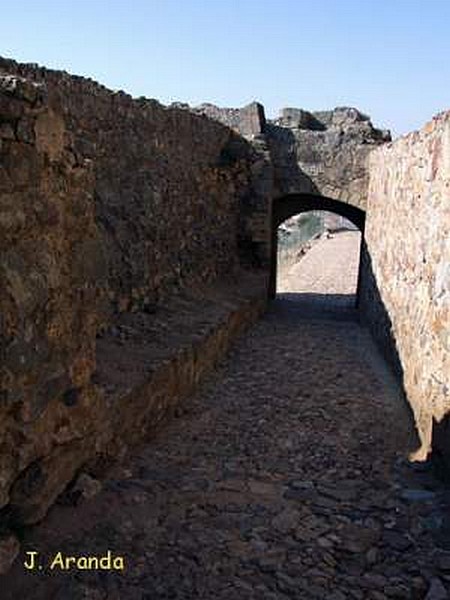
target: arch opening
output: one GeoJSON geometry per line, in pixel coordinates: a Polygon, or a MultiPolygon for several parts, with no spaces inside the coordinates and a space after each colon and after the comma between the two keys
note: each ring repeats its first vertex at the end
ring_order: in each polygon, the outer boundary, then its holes
{"type": "Polygon", "coordinates": [[[309,194],[296,194],[275,199],[273,203],[272,224],[271,281],[270,289],[271,296],[315,304],[317,308],[321,307],[353,309],[357,307],[361,266],[360,261],[360,253],[365,221],[365,211],[355,206],[321,196],[309,194]]]}

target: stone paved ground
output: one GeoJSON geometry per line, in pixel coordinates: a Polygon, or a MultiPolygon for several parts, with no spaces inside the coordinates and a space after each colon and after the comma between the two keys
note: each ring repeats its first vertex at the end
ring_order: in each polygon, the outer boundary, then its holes
{"type": "Polygon", "coordinates": [[[355,230],[338,233],[332,234],[330,238],[322,238],[315,242],[305,256],[298,262],[283,270],[277,281],[277,293],[294,293],[350,295],[355,293],[357,282],[361,234],[355,230]]]}
{"type": "Polygon", "coordinates": [[[401,394],[366,334],[347,309],[339,319],[317,314],[305,318],[301,296],[278,299],[266,316],[237,344],[226,360],[162,432],[120,466],[113,469],[96,496],[70,505],[69,499],[52,510],[46,522],[25,535],[24,549],[39,550],[43,564],[59,550],[69,555],[103,554],[109,549],[126,557],[125,572],[25,572],[19,561],[2,583],[0,597],[33,600],[151,600],[174,599],[237,600],[328,599],[382,600],[386,598],[435,600],[447,598],[450,582],[450,557],[447,491],[437,486],[427,465],[411,466],[406,459],[416,442],[401,394]]]}

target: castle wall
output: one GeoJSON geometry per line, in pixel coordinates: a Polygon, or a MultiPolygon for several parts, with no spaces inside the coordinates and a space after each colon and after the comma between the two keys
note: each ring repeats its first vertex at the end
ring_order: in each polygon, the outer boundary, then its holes
{"type": "Polygon", "coordinates": [[[374,129],[367,117],[352,108],[316,113],[287,108],[279,121],[266,124],[262,107],[255,103],[238,111],[206,106],[193,110],[178,106],[167,108],[152,100],[135,100],[122,92],[112,92],[90,80],[0,59],[0,487],[0,509],[14,524],[38,521],[81,468],[91,468],[112,456],[122,456],[130,443],[138,441],[158,426],[224,353],[234,337],[259,316],[265,305],[271,256],[272,199],[295,193],[330,196],[367,210],[366,239],[362,248],[361,309],[374,334],[403,379],[426,453],[431,445],[432,421],[443,422],[449,410],[450,252],[450,114],[443,114],[422,130],[386,146],[388,133],[374,129]]]}
{"type": "Polygon", "coordinates": [[[449,376],[450,372],[450,113],[446,112],[436,117],[422,129],[374,151],[370,159],[370,178],[366,224],[366,243],[363,253],[363,276],[361,294],[361,306],[375,336],[402,377],[407,398],[412,408],[422,443],[418,457],[425,457],[432,443],[432,419],[441,424],[450,410],[449,376]]]}
{"type": "Polygon", "coordinates": [[[285,108],[278,119],[266,120],[263,106],[255,102],[240,109],[220,108],[210,104],[199,105],[195,110],[225,124],[265,149],[268,154],[273,168],[273,196],[278,198],[291,194],[312,193],[350,204],[366,210],[368,178],[368,156],[375,147],[391,140],[390,131],[375,128],[368,117],[355,108],[339,107],[329,111],[310,112],[296,108],[285,108]]]}
{"type": "Polygon", "coordinates": [[[248,217],[259,196],[254,189],[254,165],[264,161],[247,142],[225,126],[184,109],[167,109],[152,100],[134,100],[122,92],[114,93],[87,79],[0,59],[0,397],[0,506],[18,522],[32,522],[40,518],[81,466],[108,453],[111,445],[122,452],[128,439],[136,438],[133,422],[142,435],[158,421],[223,352],[232,336],[224,323],[231,322],[235,334],[260,311],[265,299],[265,285],[248,286],[258,259],[258,243],[253,241],[248,217]],[[116,364],[129,386],[125,389],[112,389],[113,371],[105,372],[105,355],[131,356],[136,343],[139,348],[134,361],[116,364]],[[203,310],[193,292],[217,285],[226,286],[203,310]],[[167,308],[172,297],[185,295],[190,306],[199,305],[198,313],[167,308]],[[236,297],[236,284],[244,278],[249,293],[237,305],[229,302],[228,286],[236,297]],[[165,381],[167,395],[157,400],[151,391],[155,372],[165,381]],[[136,341],[133,333],[146,325],[147,337],[136,341]],[[170,342],[173,328],[188,337],[170,342]],[[134,315],[141,316],[145,324],[125,322],[134,315]],[[139,411],[133,399],[139,388],[139,411]],[[254,310],[245,308],[252,297],[254,310]],[[154,319],[161,325],[151,329],[154,319]]]}

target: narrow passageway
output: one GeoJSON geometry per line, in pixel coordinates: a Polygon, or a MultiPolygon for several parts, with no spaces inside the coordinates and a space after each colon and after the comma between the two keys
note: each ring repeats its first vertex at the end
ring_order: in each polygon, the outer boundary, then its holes
{"type": "Polygon", "coordinates": [[[358,274],[361,234],[357,231],[346,231],[331,234],[316,241],[301,260],[293,263],[278,277],[277,293],[316,294],[329,294],[347,296],[350,302],[354,302],[354,295],[356,290],[358,274]]]}
{"type": "Polygon", "coordinates": [[[185,402],[183,412],[152,440],[112,471],[99,493],[76,506],[56,505],[45,522],[26,535],[25,548],[42,552],[46,559],[61,551],[66,555],[101,555],[109,551],[125,558],[125,571],[53,571],[49,573],[25,573],[22,565],[16,564],[8,577],[11,598],[119,600],[202,599],[208,600],[345,599],[424,598],[431,586],[442,590],[449,582],[440,576],[446,555],[435,546],[435,524],[440,520],[438,494],[429,489],[429,472],[412,469],[405,458],[416,442],[399,390],[364,329],[353,319],[307,318],[293,301],[280,297],[257,325],[236,344],[230,355],[194,397],[185,402]]]}

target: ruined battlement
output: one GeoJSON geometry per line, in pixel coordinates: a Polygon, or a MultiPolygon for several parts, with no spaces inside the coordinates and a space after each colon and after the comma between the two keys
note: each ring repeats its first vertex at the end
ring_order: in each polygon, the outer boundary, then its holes
{"type": "Polygon", "coordinates": [[[390,131],[375,128],[368,117],[355,108],[347,107],[338,107],[332,110],[311,112],[297,108],[285,108],[281,110],[279,118],[271,120],[266,119],[263,106],[255,102],[241,109],[218,108],[212,105],[202,105],[195,110],[227,125],[242,135],[265,145],[274,168],[274,196],[299,193],[313,193],[340,200],[364,209],[366,205],[368,178],[368,169],[367,158],[373,148],[391,141],[390,131]]]}

